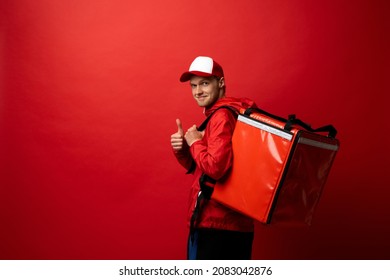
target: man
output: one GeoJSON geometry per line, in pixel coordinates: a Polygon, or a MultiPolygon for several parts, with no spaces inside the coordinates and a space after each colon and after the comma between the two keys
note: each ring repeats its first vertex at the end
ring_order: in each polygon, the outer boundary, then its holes
{"type": "Polygon", "coordinates": [[[210,57],[199,56],[191,64],[189,70],[183,73],[180,78],[181,82],[189,82],[193,96],[198,105],[204,108],[205,117],[212,115],[203,131],[198,131],[195,124],[184,133],[181,121],[176,119],[178,131],[171,136],[171,144],[174,154],[179,162],[188,172],[193,174],[195,179],[190,192],[190,202],[188,216],[190,227],[190,234],[188,242],[188,259],[251,259],[254,224],[252,219],[234,211],[209,198],[213,190],[213,183],[226,175],[232,165],[233,157],[231,141],[236,122],[237,115],[227,108],[218,108],[222,106],[228,106],[237,110],[241,108],[256,107],[253,101],[243,98],[239,99],[225,96],[226,89],[223,68],[210,57]]]}

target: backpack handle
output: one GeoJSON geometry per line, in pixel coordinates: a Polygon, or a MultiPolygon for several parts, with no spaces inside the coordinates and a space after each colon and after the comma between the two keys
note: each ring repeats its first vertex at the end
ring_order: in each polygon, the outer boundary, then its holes
{"type": "Polygon", "coordinates": [[[295,114],[289,115],[287,119],[281,117],[270,113],[259,108],[249,108],[244,111],[244,115],[248,117],[254,112],[256,112],[275,119],[277,120],[285,123],[284,129],[289,131],[291,130],[293,125],[298,125],[310,132],[328,132],[328,137],[331,138],[335,138],[337,134],[337,130],[335,129],[333,125],[327,125],[314,129],[308,124],[299,119],[296,118],[295,114]]]}

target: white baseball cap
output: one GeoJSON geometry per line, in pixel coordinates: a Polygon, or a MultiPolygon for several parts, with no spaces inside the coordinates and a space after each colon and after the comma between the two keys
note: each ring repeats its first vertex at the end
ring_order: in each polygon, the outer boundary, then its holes
{"type": "Polygon", "coordinates": [[[180,78],[180,81],[183,82],[190,80],[193,75],[204,77],[212,77],[210,76],[224,77],[224,75],[222,67],[215,61],[212,58],[204,56],[197,56],[191,64],[188,71],[183,73],[180,78]]]}

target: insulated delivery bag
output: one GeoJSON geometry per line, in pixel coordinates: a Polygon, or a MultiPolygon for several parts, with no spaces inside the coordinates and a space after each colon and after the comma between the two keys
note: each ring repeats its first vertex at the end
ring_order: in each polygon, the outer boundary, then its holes
{"type": "Polygon", "coordinates": [[[337,132],[333,126],[329,125],[316,129],[295,118],[293,114],[286,119],[270,114],[260,109],[250,108],[239,112],[232,140],[234,160],[230,172],[216,183],[211,198],[225,205],[262,223],[269,224],[310,225],[312,220],[313,214],[319,200],[335,157],[339,147],[339,142],[335,137],[337,132]]]}

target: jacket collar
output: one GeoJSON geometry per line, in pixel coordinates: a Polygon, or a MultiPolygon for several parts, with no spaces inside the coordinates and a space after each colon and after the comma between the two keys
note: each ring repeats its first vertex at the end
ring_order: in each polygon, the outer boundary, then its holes
{"type": "Polygon", "coordinates": [[[218,108],[222,106],[229,106],[234,108],[238,110],[238,111],[242,108],[248,108],[257,107],[255,103],[251,100],[246,98],[222,97],[214,103],[212,107],[204,109],[204,113],[207,118],[210,114],[211,114],[218,108]]]}

